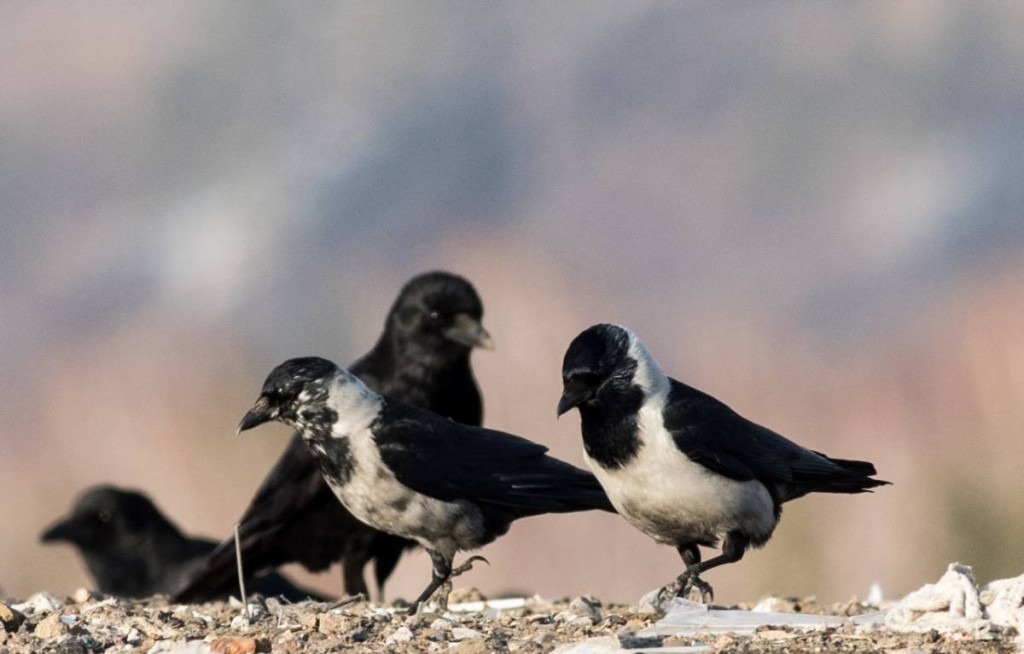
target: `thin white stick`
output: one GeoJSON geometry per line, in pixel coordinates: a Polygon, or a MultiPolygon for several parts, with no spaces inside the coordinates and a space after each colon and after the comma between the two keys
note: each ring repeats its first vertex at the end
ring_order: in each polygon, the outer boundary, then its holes
{"type": "Polygon", "coordinates": [[[245,585],[239,535],[239,524],[236,524],[234,530],[235,549],[237,566],[237,570],[241,596],[246,617],[251,617],[247,600],[245,585]]]}

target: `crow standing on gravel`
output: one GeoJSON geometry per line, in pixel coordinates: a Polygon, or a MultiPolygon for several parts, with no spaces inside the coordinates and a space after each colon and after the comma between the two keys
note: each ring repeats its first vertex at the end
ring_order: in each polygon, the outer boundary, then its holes
{"type": "MultiPolygon", "coordinates": [[[[148,497],[141,493],[104,485],[87,488],[78,498],[71,513],[49,527],[41,536],[43,543],[69,542],[78,549],[100,592],[126,598],[145,598],[159,593],[172,594],[218,544],[212,540],[187,537],[161,513],[148,497]]],[[[248,583],[252,590],[268,596],[282,596],[291,601],[322,598],[310,591],[298,588],[275,572],[248,583]]]]}
{"type": "Polygon", "coordinates": [[[428,551],[432,561],[432,580],[413,605],[414,612],[439,588],[445,585],[438,602],[445,609],[451,578],[469,569],[476,556],[453,570],[455,552],[479,548],[507,532],[513,520],[535,515],[596,509],[613,510],[598,481],[590,473],[547,455],[545,446],[498,431],[464,425],[371,391],[358,378],[325,359],[313,357],[287,360],[270,373],[255,404],[238,425],[241,432],[275,419],[297,429],[335,495],[355,517],[383,531],[416,541],[428,551]]]}
{"type": "Polygon", "coordinates": [[[783,503],[813,492],[858,493],[889,483],[871,478],[876,472],[872,463],[831,458],[802,447],[768,429],[747,420],[716,399],[666,376],[640,340],[629,330],[620,326],[603,324],[591,327],[575,337],[565,354],[562,371],[564,391],[558,406],[558,416],[575,407],[580,411],[585,458],[619,512],[632,525],[658,541],[676,547],[687,569],[673,582],[660,591],[661,601],[697,588],[705,601],[710,601],[713,591],[699,576],[711,568],[740,560],[748,547],[766,544],[780,518],[783,503]],[[698,545],[713,546],[722,541],[722,554],[702,563],[698,545]]]}
{"type": "MultiPolygon", "coordinates": [[[[493,344],[482,324],[483,307],[475,288],[464,278],[445,272],[431,272],[414,277],[402,288],[387,317],[383,333],[372,350],[350,367],[369,387],[413,405],[423,407],[462,423],[478,425],[482,422],[482,401],[469,363],[472,348],[493,349],[493,344]]],[[[297,561],[312,572],[323,571],[336,561],[341,561],[346,594],[369,593],[362,572],[367,563],[374,561],[378,594],[404,551],[416,543],[368,527],[353,516],[337,500],[323,480],[316,464],[297,433],[263,482],[240,521],[241,556],[248,571],[258,571],[297,561]]],[[[210,557],[205,567],[174,599],[178,601],[199,601],[237,586],[234,542],[229,538],[210,557]]]]}

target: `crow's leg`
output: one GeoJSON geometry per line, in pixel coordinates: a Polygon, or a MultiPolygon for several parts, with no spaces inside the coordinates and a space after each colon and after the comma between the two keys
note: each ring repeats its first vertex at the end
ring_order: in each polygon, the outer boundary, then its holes
{"type": "Polygon", "coordinates": [[[471,570],[475,561],[481,561],[489,565],[489,561],[485,558],[476,554],[468,559],[459,566],[453,569],[447,580],[443,583],[438,599],[439,608],[442,612],[447,611],[447,604],[448,598],[452,591],[453,585],[451,580],[455,577],[471,570]]]}
{"type": "Polygon", "coordinates": [[[410,612],[418,612],[424,603],[440,588],[437,601],[441,612],[447,611],[447,605],[448,597],[452,589],[451,578],[464,573],[472,569],[474,562],[480,561],[490,564],[483,556],[472,556],[454,570],[452,566],[452,558],[432,550],[427,550],[433,562],[431,582],[410,608],[410,612]]]}
{"type": "Polygon", "coordinates": [[[661,607],[673,598],[677,596],[684,596],[683,588],[689,577],[689,571],[692,565],[700,563],[701,559],[701,554],[698,545],[691,543],[677,545],[677,550],[683,562],[686,569],[677,579],[660,589],[657,598],[657,605],[661,607]]]}
{"type": "Polygon", "coordinates": [[[710,585],[699,578],[701,574],[711,569],[725,564],[739,561],[743,556],[750,543],[749,538],[737,531],[732,531],[723,540],[721,554],[701,563],[699,558],[694,562],[687,565],[687,570],[676,580],[679,585],[679,595],[684,597],[696,588],[701,594],[702,600],[705,604],[713,601],[713,591],[710,585]]]}
{"type": "MultiPolygon", "coordinates": [[[[452,556],[448,556],[429,548],[427,551],[432,561],[432,578],[429,584],[411,606],[409,610],[410,613],[418,613],[422,606],[434,593],[438,588],[445,584],[452,574],[452,556]]],[[[445,605],[447,598],[447,594],[445,594],[445,605]]]]}
{"type": "Polygon", "coordinates": [[[400,547],[395,548],[385,547],[379,548],[378,554],[374,562],[374,569],[377,588],[377,598],[379,603],[383,604],[385,600],[384,586],[386,581],[394,570],[402,554],[404,548],[400,547]]]}
{"type": "Polygon", "coordinates": [[[349,553],[343,560],[341,569],[343,586],[346,595],[351,596],[362,595],[369,598],[369,592],[368,587],[365,581],[363,572],[365,567],[369,561],[369,557],[349,553]]]}

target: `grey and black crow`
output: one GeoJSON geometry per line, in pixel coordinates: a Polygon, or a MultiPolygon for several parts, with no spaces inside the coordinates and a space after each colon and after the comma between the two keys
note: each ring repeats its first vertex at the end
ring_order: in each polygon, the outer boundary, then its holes
{"type": "Polygon", "coordinates": [[[699,589],[703,600],[710,601],[713,591],[699,576],[711,568],[740,560],[749,546],[759,547],[766,543],[780,519],[782,504],[812,492],[860,493],[889,482],[871,478],[877,472],[870,462],[835,459],[802,447],[772,431],[746,419],[715,398],[666,376],[642,342],[626,327],[601,323],[582,332],[571,343],[562,362],[563,392],[557,410],[559,416],[573,408],[579,409],[586,462],[603,486],[618,512],[632,525],[661,543],[675,546],[687,569],[660,593],[661,601],[699,589]],[[699,545],[714,546],[721,542],[722,554],[701,563],[699,545]]]}
{"type": "MultiPolygon", "coordinates": [[[[369,388],[467,424],[479,425],[482,421],[482,401],[469,363],[472,348],[493,349],[491,338],[482,325],[483,305],[473,285],[462,277],[437,270],[419,275],[405,283],[388,314],[383,332],[376,345],[350,368],[369,388]]],[[[362,569],[373,560],[379,596],[402,553],[416,543],[372,528],[359,521],[337,501],[297,433],[257,491],[240,521],[241,555],[247,571],[264,570],[296,561],[312,572],[322,571],[341,560],[345,593],[369,595],[362,569]]],[[[234,539],[228,539],[210,556],[206,565],[174,599],[178,601],[200,601],[237,587],[234,539]]]]}
{"type": "Polygon", "coordinates": [[[592,474],[546,454],[547,448],[523,438],[488,429],[465,425],[373,392],[355,376],[324,359],[313,357],[287,360],[270,373],[255,404],[239,423],[240,432],[274,419],[297,429],[337,498],[358,519],[382,531],[415,541],[427,550],[432,560],[432,580],[412,606],[414,611],[440,587],[439,605],[445,606],[451,577],[468,570],[475,557],[453,570],[455,552],[479,548],[507,532],[513,520],[535,515],[596,509],[613,510],[603,490],[592,474]]]}
{"type": "MultiPolygon", "coordinates": [[[[142,493],[106,485],[89,487],[79,496],[70,514],[47,528],[40,538],[44,543],[69,542],[78,549],[100,592],[127,598],[145,598],[159,593],[170,594],[178,590],[190,574],[217,545],[216,541],[186,536],[142,493]]],[[[269,596],[282,596],[293,602],[308,599],[323,599],[314,593],[297,587],[278,574],[272,573],[247,582],[249,590],[269,596]]]]}

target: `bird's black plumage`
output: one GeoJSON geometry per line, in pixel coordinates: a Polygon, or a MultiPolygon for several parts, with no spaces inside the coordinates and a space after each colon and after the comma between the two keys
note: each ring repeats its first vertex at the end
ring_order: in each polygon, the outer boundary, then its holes
{"type": "Polygon", "coordinates": [[[506,533],[513,520],[539,514],[597,509],[614,510],[593,474],[549,456],[544,446],[510,434],[459,423],[371,391],[355,376],[323,359],[310,357],[290,360],[277,367],[267,378],[258,401],[240,424],[242,431],[274,419],[297,428],[337,498],[353,515],[383,531],[414,540],[428,550],[433,562],[432,582],[416,601],[417,607],[462,569],[452,570],[453,556],[459,551],[475,549],[506,533]]]}
{"type": "Polygon", "coordinates": [[[558,407],[558,415],[578,407],[587,462],[624,518],[656,540],[676,547],[688,569],[665,591],[684,592],[695,586],[708,598],[711,588],[698,577],[705,570],[740,559],[748,547],[765,544],[778,522],[783,503],[811,492],[860,493],[888,483],[871,477],[877,473],[869,462],[836,459],[802,447],[780,435],[746,419],[715,398],[665,375],[639,339],[625,327],[603,324],[586,329],[570,344],[563,362],[563,394],[558,407]],[[712,546],[722,542],[722,555],[701,563],[698,545],[712,546]]]}
{"type": "MultiPolygon", "coordinates": [[[[490,338],[481,323],[484,308],[474,287],[464,278],[438,270],[416,276],[403,287],[388,314],[382,335],[373,348],[350,368],[372,389],[464,423],[478,425],[482,423],[482,402],[469,362],[473,347],[492,348],[490,338]]],[[[297,433],[262,483],[240,520],[241,550],[246,570],[263,570],[296,561],[314,573],[341,560],[345,593],[368,593],[362,569],[373,560],[379,594],[403,552],[415,543],[368,527],[341,506],[323,480],[316,464],[297,433]]],[[[211,555],[204,569],[174,598],[180,601],[198,601],[231,588],[236,584],[234,543],[229,538],[211,555]]]]}
{"type": "MultiPolygon", "coordinates": [[[[78,549],[100,592],[127,598],[142,598],[161,593],[170,594],[179,589],[193,571],[218,544],[213,540],[188,537],[169,521],[147,496],[139,492],[103,485],[88,488],[80,495],[70,514],[48,527],[41,536],[42,542],[69,542],[78,549]]],[[[278,574],[272,573],[247,582],[248,589],[269,596],[282,596],[291,601],[321,598],[314,593],[297,587],[278,574]]]]}

